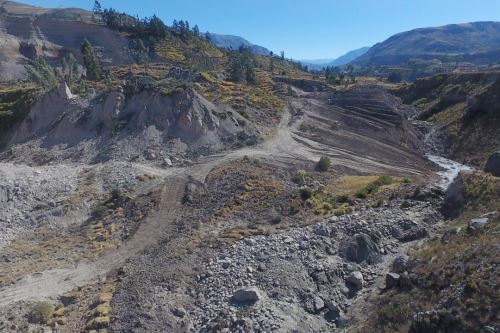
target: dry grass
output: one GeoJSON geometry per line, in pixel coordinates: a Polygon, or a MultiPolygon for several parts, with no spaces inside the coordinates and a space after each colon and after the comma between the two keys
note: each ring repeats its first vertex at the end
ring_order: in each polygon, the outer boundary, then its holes
{"type": "MultiPolygon", "coordinates": [[[[391,290],[381,297],[377,311],[361,330],[377,332],[407,332],[414,314],[419,311],[437,310],[435,321],[441,325],[440,329],[444,331],[463,332],[476,332],[476,328],[490,325],[498,320],[497,314],[499,310],[500,261],[498,257],[500,228],[500,217],[496,217],[481,230],[473,233],[468,232],[466,226],[469,219],[491,211],[500,210],[500,179],[480,172],[470,174],[463,174],[465,205],[461,216],[447,225],[450,232],[449,241],[433,240],[428,242],[421,248],[411,253],[411,257],[417,264],[410,272],[413,288],[408,290],[391,290]],[[438,321],[445,318],[453,318],[446,321],[438,321]]],[[[427,331],[436,331],[429,326],[427,331]]]]}

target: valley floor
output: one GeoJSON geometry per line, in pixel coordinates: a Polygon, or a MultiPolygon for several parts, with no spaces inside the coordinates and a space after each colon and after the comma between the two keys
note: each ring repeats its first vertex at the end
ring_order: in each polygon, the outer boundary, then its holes
{"type": "Polygon", "coordinates": [[[423,157],[425,150],[418,133],[406,119],[405,106],[378,86],[361,85],[333,97],[323,94],[303,93],[302,97],[288,97],[288,106],[275,133],[260,145],[201,157],[188,166],[161,168],[153,165],[113,161],[97,165],[56,164],[51,166],[31,167],[6,163],[0,164],[0,204],[7,208],[0,213],[4,237],[0,246],[0,330],[8,332],[36,331],[45,325],[33,324],[29,318],[40,304],[55,306],[55,312],[50,314],[43,332],[84,332],[103,329],[113,332],[310,332],[325,332],[362,322],[366,317],[372,295],[379,293],[393,260],[441,228],[442,217],[438,211],[441,199],[439,190],[430,185],[436,181],[435,166],[423,157]],[[321,156],[327,156],[332,164],[328,172],[314,171],[315,165],[321,156]],[[366,195],[357,195],[381,179],[391,179],[366,195]],[[242,299],[235,297],[236,290],[244,288],[242,299]],[[423,195],[414,195],[421,186],[423,195]]]}

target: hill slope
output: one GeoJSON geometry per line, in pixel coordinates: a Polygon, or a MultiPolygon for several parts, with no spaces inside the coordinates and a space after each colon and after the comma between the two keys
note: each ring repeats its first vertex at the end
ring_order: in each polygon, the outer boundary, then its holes
{"type": "Polygon", "coordinates": [[[250,43],[250,42],[243,38],[238,36],[230,35],[214,34],[210,33],[210,40],[214,46],[221,48],[237,50],[240,46],[244,46],[249,48],[254,54],[267,55],[271,52],[264,47],[250,43]]]}
{"type": "Polygon", "coordinates": [[[371,47],[363,47],[358,49],[350,51],[343,55],[335,59],[328,59],[306,60],[302,60],[302,62],[308,65],[312,69],[317,69],[319,70],[327,66],[342,66],[347,64],[351,62],[366,53],[371,47]]]}
{"type": "Polygon", "coordinates": [[[436,59],[447,61],[465,60],[476,63],[494,62],[500,52],[500,22],[475,22],[473,23],[446,25],[440,27],[422,28],[396,34],[385,41],[375,45],[365,54],[354,62],[359,65],[382,65],[401,64],[413,59],[429,60],[436,59]]]}

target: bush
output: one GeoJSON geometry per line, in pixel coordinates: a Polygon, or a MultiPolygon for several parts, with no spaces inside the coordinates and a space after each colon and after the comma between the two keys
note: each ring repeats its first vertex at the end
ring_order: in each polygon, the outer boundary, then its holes
{"type": "Polygon", "coordinates": [[[400,83],[402,80],[402,74],[399,72],[391,72],[388,76],[387,81],[393,83],[400,83]]]}
{"type": "Polygon", "coordinates": [[[407,295],[399,294],[389,298],[387,303],[381,306],[378,314],[380,323],[390,323],[403,324],[409,321],[412,315],[411,304],[410,300],[407,295]]]}
{"type": "Polygon", "coordinates": [[[121,198],[122,194],[121,190],[119,189],[113,189],[111,192],[112,201],[113,200],[115,201],[121,198]]]}
{"type": "Polygon", "coordinates": [[[106,215],[107,211],[107,207],[103,205],[98,205],[94,210],[92,213],[92,216],[97,219],[101,219],[102,218],[106,215]]]}
{"type": "Polygon", "coordinates": [[[356,193],[356,197],[363,199],[367,198],[370,194],[376,193],[379,189],[379,188],[383,186],[392,184],[394,181],[392,177],[388,176],[380,176],[378,179],[370,183],[364,188],[360,190],[356,193]]]}
{"type": "Polygon", "coordinates": [[[300,193],[301,199],[305,201],[306,200],[310,199],[313,195],[313,191],[310,189],[306,187],[299,189],[300,193]]]}
{"type": "Polygon", "coordinates": [[[331,162],[329,158],[325,156],[322,156],[316,165],[316,170],[320,172],[327,172],[331,165],[331,162]]]}
{"type": "Polygon", "coordinates": [[[329,202],[324,202],[323,205],[323,209],[329,211],[333,209],[333,208],[332,204],[328,203],[329,202]]]}
{"type": "Polygon", "coordinates": [[[306,174],[304,170],[298,170],[292,177],[292,181],[297,184],[300,185],[306,184],[305,183],[305,178],[306,174]]]}
{"type": "Polygon", "coordinates": [[[282,219],[281,216],[280,216],[276,214],[276,215],[271,216],[270,223],[274,225],[281,223],[282,219]]]}
{"type": "Polygon", "coordinates": [[[46,302],[39,302],[34,305],[29,314],[29,321],[33,323],[37,323],[44,324],[52,317],[53,309],[52,305],[46,302]]]}

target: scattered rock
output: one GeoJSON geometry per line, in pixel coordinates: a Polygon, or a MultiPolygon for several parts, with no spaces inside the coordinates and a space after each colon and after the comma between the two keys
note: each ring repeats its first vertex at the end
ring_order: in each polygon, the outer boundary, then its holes
{"type": "Polygon", "coordinates": [[[173,164],[170,158],[164,158],[164,162],[163,160],[165,166],[171,167],[173,164]]]}
{"type": "Polygon", "coordinates": [[[498,150],[489,156],[484,171],[490,173],[496,177],[500,177],[500,150],[498,150]]]}
{"type": "Polygon", "coordinates": [[[234,301],[241,303],[254,303],[258,301],[262,298],[260,290],[256,287],[250,287],[248,288],[240,289],[234,292],[232,297],[234,301]]]}
{"type": "Polygon", "coordinates": [[[361,263],[365,261],[371,264],[375,263],[379,261],[379,256],[380,250],[378,246],[372,240],[367,234],[362,233],[355,235],[355,241],[346,242],[341,245],[340,255],[344,257],[348,260],[356,262],[361,263]]]}
{"type": "Polygon", "coordinates": [[[403,273],[405,270],[406,272],[408,261],[408,256],[404,255],[400,255],[395,258],[392,265],[392,270],[396,273],[403,273]]]}
{"type": "Polygon", "coordinates": [[[66,306],[76,303],[76,302],[78,299],[78,293],[75,291],[69,291],[71,292],[67,292],[60,297],[60,300],[63,305],[66,306]]]}
{"type": "Polygon", "coordinates": [[[358,291],[362,289],[364,284],[363,274],[359,271],[355,271],[351,273],[350,273],[346,279],[346,282],[353,286],[356,291],[358,291]]]}
{"type": "Polygon", "coordinates": [[[388,273],[387,272],[385,282],[386,280],[386,288],[389,289],[399,286],[400,279],[400,275],[396,273],[388,273]]]}
{"type": "Polygon", "coordinates": [[[180,307],[177,307],[172,309],[172,314],[175,316],[182,318],[186,316],[187,312],[184,308],[180,307]]]}
{"type": "Polygon", "coordinates": [[[467,230],[469,233],[473,233],[481,229],[489,223],[490,219],[495,217],[497,214],[496,210],[495,212],[491,212],[480,216],[480,217],[472,219],[468,222],[468,226],[467,230]]]}
{"type": "Polygon", "coordinates": [[[318,224],[314,230],[315,234],[319,235],[320,236],[326,237],[330,237],[331,230],[330,229],[327,224],[318,224]]]}
{"type": "Polygon", "coordinates": [[[321,311],[325,306],[325,304],[322,298],[320,297],[315,297],[314,300],[314,311],[317,312],[321,311]]]}

